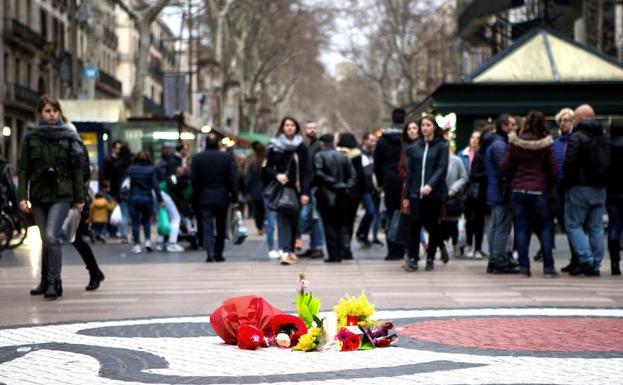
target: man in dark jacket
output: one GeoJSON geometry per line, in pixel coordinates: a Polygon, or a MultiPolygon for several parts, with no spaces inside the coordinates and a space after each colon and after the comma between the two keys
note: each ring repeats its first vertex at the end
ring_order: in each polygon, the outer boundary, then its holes
{"type": "Polygon", "coordinates": [[[487,134],[484,138],[485,152],[485,161],[487,172],[487,202],[491,209],[491,223],[489,233],[489,262],[487,268],[487,272],[506,274],[519,272],[518,268],[514,267],[507,255],[506,248],[512,225],[512,212],[506,186],[507,178],[501,173],[500,168],[507,146],[508,134],[517,130],[517,124],[515,118],[507,114],[503,114],[497,119],[495,132],[487,134]]]}
{"type": "Polygon", "coordinates": [[[219,151],[218,138],[213,133],[206,138],[206,145],[204,151],[193,156],[191,168],[193,191],[200,206],[201,218],[203,225],[203,242],[207,255],[206,262],[221,262],[225,260],[223,254],[226,229],[227,210],[230,203],[236,206],[238,193],[238,173],[236,164],[233,158],[229,153],[219,151]],[[214,223],[216,227],[216,240],[214,236],[214,223]]]}
{"type": "Polygon", "coordinates": [[[594,110],[588,105],[581,105],[575,111],[574,115],[575,127],[568,141],[566,156],[564,166],[563,184],[567,190],[565,197],[565,224],[568,236],[579,259],[578,264],[568,273],[572,275],[579,275],[600,276],[599,271],[604,252],[603,239],[604,235],[603,216],[606,197],[607,172],[609,168],[609,148],[600,123],[594,119],[594,110]],[[588,233],[588,238],[584,231],[585,226],[588,233]],[[605,160],[600,155],[607,155],[605,160]]]}
{"type": "Polygon", "coordinates": [[[348,192],[355,184],[356,180],[354,169],[348,157],[334,148],[334,135],[325,133],[320,139],[323,148],[315,155],[313,164],[314,174],[314,184],[317,188],[316,193],[317,206],[323,222],[327,245],[328,257],[324,262],[340,262],[347,257],[347,249],[344,241],[346,237],[346,224],[345,220],[348,192]]]}
{"type": "MultiPolygon", "coordinates": [[[[387,208],[387,217],[390,221],[394,212],[400,209],[401,200],[402,182],[399,173],[399,164],[402,145],[401,141],[402,129],[406,116],[405,110],[400,108],[392,110],[392,126],[382,130],[382,135],[376,145],[374,155],[374,172],[378,184],[383,188],[386,210],[387,208]]],[[[388,253],[384,260],[399,260],[403,259],[405,251],[404,246],[387,240],[388,253]]]]}

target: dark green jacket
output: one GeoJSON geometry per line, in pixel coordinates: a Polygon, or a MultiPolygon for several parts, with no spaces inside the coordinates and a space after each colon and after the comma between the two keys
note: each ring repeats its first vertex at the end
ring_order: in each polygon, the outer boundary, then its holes
{"type": "Polygon", "coordinates": [[[49,132],[54,132],[53,137],[47,133],[43,134],[41,128],[37,128],[29,132],[25,137],[21,146],[18,164],[18,197],[20,201],[27,200],[34,204],[63,202],[78,203],[84,202],[85,190],[81,165],[82,150],[79,137],[75,131],[67,132],[61,126],[49,132]]]}

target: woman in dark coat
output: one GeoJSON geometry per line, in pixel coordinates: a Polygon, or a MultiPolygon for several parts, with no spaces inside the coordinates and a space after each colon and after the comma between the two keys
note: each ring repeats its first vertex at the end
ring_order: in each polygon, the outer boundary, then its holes
{"type": "MultiPolygon", "coordinates": [[[[310,191],[310,161],[307,148],[300,133],[299,123],[293,117],[285,117],[282,121],[275,137],[270,141],[266,165],[264,170],[269,180],[294,189],[299,197],[301,206],[308,204],[310,191]]],[[[294,253],[294,248],[298,225],[300,209],[296,212],[277,212],[280,249],[280,258],[281,264],[287,265],[297,262],[298,259],[294,253]]]]}
{"type": "Polygon", "coordinates": [[[446,177],[448,165],[449,152],[447,143],[443,138],[443,131],[436,122],[433,116],[427,114],[419,121],[420,135],[420,140],[407,148],[406,159],[407,178],[406,185],[407,193],[402,205],[410,207],[411,217],[410,242],[414,255],[409,257],[405,266],[406,271],[416,271],[419,258],[419,245],[422,226],[426,228],[429,234],[429,241],[427,252],[426,271],[433,270],[435,253],[437,248],[442,246],[440,227],[440,220],[442,203],[447,194],[446,177]]]}

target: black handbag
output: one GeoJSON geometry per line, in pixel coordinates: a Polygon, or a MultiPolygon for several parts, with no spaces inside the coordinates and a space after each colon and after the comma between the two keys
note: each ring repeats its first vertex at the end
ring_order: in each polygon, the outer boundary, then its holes
{"type": "Polygon", "coordinates": [[[410,215],[400,212],[400,210],[396,210],[393,214],[388,230],[387,235],[388,239],[393,242],[398,244],[405,245],[408,243],[410,228],[410,215]]]}
{"type": "Polygon", "coordinates": [[[276,188],[271,200],[269,201],[269,205],[272,210],[286,214],[296,214],[299,210],[299,200],[298,195],[295,189],[288,186],[282,185],[276,188]]]}

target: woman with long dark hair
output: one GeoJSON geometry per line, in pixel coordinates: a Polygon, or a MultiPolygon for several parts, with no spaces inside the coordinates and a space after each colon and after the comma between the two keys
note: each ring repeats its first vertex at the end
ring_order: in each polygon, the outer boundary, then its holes
{"type": "Polygon", "coordinates": [[[440,220],[442,203],[447,194],[446,179],[449,155],[448,144],[443,138],[443,131],[438,125],[432,115],[426,115],[419,121],[420,135],[420,140],[408,147],[406,154],[406,168],[407,172],[406,191],[406,198],[402,203],[403,207],[410,207],[411,217],[411,225],[409,243],[414,255],[410,255],[405,266],[406,271],[416,271],[419,258],[419,250],[420,234],[422,227],[426,228],[429,234],[429,241],[427,252],[426,271],[434,270],[434,260],[436,249],[442,245],[440,227],[440,220]]]}
{"type": "Polygon", "coordinates": [[[527,115],[519,134],[512,132],[508,134],[509,146],[502,161],[501,170],[511,175],[510,185],[511,193],[511,204],[513,215],[515,235],[515,246],[519,255],[520,274],[527,277],[531,277],[529,251],[529,245],[532,232],[534,228],[538,236],[543,254],[543,272],[546,277],[558,277],[559,275],[555,269],[553,255],[553,219],[550,212],[548,193],[554,185],[556,173],[556,164],[552,149],[553,140],[548,130],[544,114],[538,111],[531,111],[527,115]]]}
{"type": "Polygon", "coordinates": [[[263,197],[264,188],[261,177],[261,172],[263,164],[266,158],[266,149],[264,145],[258,142],[252,143],[253,153],[247,159],[245,174],[245,195],[249,196],[256,228],[259,235],[263,235],[264,231],[266,214],[263,197]]]}
{"type": "Polygon", "coordinates": [[[145,248],[148,252],[152,252],[151,235],[151,220],[154,207],[153,196],[154,192],[159,205],[163,205],[163,199],[161,195],[156,173],[150,153],[146,150],[142,150],[135,156],[132,165],[127,169],[127,174],[130,179],[130,195],[128,201],[130,216],[132,220],[132,231],[133,241],[132,254],[138,254],[143,252],[140,243],[140,228],[143,227],[145,248]]]}
{"type": "MultiPolygon", "coordinates": [[[[303,141],[299,124],[293,117],[284,117],[275,136],[270,142],[268,147],[267,160],[264,170],[270,181],[275,181],[280,185],[294,189],[302,206],[308,204],[310,191],[310,161],[307,148],[303,141]]],[[[277,217],[279,236],[281,264],[287,265],[297,262],[298,259],[294,253],[295,241],[298,227],[300,208],[295,212],[277,211],[277,217]]]]}
{"type": "Polygon", "coordinates": [[[40,232],[43,243],[42,259],[42,282],[47,286],[40,288],[45,298],[55,299],[62,294],[61,272],[62,264],[62,251],[59,236],[64,221],[71,207],[81,212],[84,206],[84,181],[80,166],[84,150],[79,135],[63,121],[61,106],[57,99],[44,95],[39,100],[37,108],[38,127],[26,134],[21,146],[18,167],[18,193],[21,211],[28,212],[31,205],[34,218],[40,232]],[[47,282],[43,282],[44,274],[47,282]]]}
{"type": "Polygon", "coordinates": [[[611,262],[611,275],[621,275],[620,264],[621,238],[621,233],[623,230],[623,180],[620,175],[620,171],[623,164],[623,119],[612,120],[609,131],[610,137],[611,165],[608,180],[606,206],[609,220],[608,227],[608,249],[611,262]]]}

